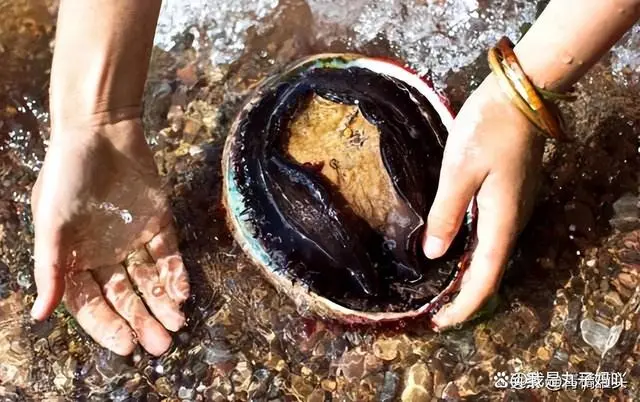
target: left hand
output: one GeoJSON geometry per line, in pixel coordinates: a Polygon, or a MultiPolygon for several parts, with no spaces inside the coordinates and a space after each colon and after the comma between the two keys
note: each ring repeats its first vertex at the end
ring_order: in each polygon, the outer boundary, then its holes
{"type": "Polygon", "coordinates": [[[472,197],[476,196],[478,206],[477,241],[470,266],[463,278],[460,292],[450,305],[445,306],[432,320],[438,328],[446,328],[463,322],[479,310],[498,288],[503,271],[516,238],[526,222],[531,211],[541,164],[544,141],[529,121],[504,95],[494,77],[490,75],[465,103],[456,119],[446,144],[438,191],[429,215],[423,246],[427,258],[437,258],[444,254],[458,231],[472,197]]]}
{"type": "Polygon", "coordinates": [[[71,124],[53,131],[43,167],[32,192],[35,233],[35,278],[38,294],[31,316],[40,320],[45,319],[62,299],[67,309],[89,335],[101,345],[120,355],[132,354],[137,342],[153,355],[160,355],[170,347],[171,337],[168,331],[178,331],[185,323],[185,317],[179,308],[189,295],[188,276],[178,248],[178,242],[168,199],[163,192],[151,151],[145,140],[140,119],[132,119],[106,124],[71,124]]]}

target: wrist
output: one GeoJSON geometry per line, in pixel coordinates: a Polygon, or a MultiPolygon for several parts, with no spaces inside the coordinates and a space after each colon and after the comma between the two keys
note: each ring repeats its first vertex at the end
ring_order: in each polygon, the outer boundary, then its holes
{"type": "Polygon", "coordinates": [[[91,65],[86,67],[81,71],[71,64],[53,63],[50,93],[50,111],[52,127],[74,125],[84,126],[89,125],[101,125],[139,117],[141,113],[141,92],[134,89],[144,84],[132,82],[131,78],[125,75],[118,76],[118,69],[114,61],[108,61],[102,62],[100,57],[96,57],[91,60],[91,65]]]}
{"type": "Polygon", "coordinates": [[[570,89],[622,36],[640,17],[640,0],[616,0],[608,1],[594,0],[570,1],[552,0],[526,34],[514,49],[524,72],[537,87],[556,92],[564,92],[570,89]]]}
{"type": "MultiPolygon", "coordinates": [[[[86,103],[79,109],[72,109],[67,107],[56,109],[52,106],[50,115],[51,127],[52,132],[59,133],[69,132],[75,129],[84,129],[84,130],[107,125],[112,125],[123,121],[139,119],[141,115],[141,106],[135,105],[112,108],[104,107],[100,103],[97,108],[87,107],[86,103]]],[[[75,104],[78,101],[70,101],[68,105],[75,104]]]]}
{"type": "Polygon", "coordinates": [[[51,75],[50,106],[52,127],[75,125],[81,126],[106,124],[140,117],[142,98],[156,22],[161,2],[157,0],[139,0],[127,2],[116,2],[108,0],[67,0],[62,3],[59,11],[51,75]]]}

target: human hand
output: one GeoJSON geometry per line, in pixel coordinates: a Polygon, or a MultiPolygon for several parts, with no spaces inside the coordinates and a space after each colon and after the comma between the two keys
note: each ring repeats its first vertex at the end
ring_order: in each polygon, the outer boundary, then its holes
{"type": "Polygon", "coordinates": [[[470,202],[475,194],[478,208],[477,243],[473,251],[471,264],[463,277],[460,292],[450,305],[446,306],[434,316],[433,323],[440,329],[458,324],[470,318],[497,290],[507,261],[517,235],[526,222],[531,211],[541,164],[544,141],[524,115],[505,97],[494,77],[490,75],[465,103],[455,120],[446,145],[437,194],[429,214],[423,245],[426,256],[433,259],[443,255],[458,231],[470,202]]]}
{"type": "Polygon", "coordinates": [[[179,305],[188,298],[189,288],[187,274],[177,247],[177,240],[167,199],[161,190],[159,177],[139,119],[130,119],[111,124],[82,124],[63,129],[54,129],[44,163],[32,193],[32,205],[35,229],[35,278],[38,294],[31,316],[41,320],[49,316],[62,299],[68,310],[87,333],[101,345],[121,355],[131,354],[137,341],[151,354],[160,355],[170,347],[171,338],[167,330],[176,331],[186,323],[179,305]],[[135,286],[143,297],[136,295],[135,286]]]}

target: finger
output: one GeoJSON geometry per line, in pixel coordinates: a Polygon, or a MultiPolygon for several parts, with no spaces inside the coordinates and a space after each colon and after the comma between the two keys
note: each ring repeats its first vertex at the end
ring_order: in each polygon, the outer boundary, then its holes
{"type": "Polygon", "coordinates": [[[441,329],[464,322],[480,309],[484,304],[496,291],[499,285],[506,262],[517,231],[517,203],[508,190],[501,192],[496,190],[488,178],[478,196],[477,244],[473,253],[470,265],[463,278],[460,291],[451,304],[444,308],[434,316],[433,323],[441,329]],[[484,191],[493,193],[488,196],[484,191]]]}
{"type": "Polygon", "coordinates": [[[170,297],[179,304],[183,302],[188,298],[190,290],[188,275],[181,256],[178,249],[177,240],[177,236],[173,225],[168,225],[155,236],[147,244],[147,249],[152,258],[155,260],[159,275],[159,281],[164,287],[170,297]]]}
{"type": "Polygon", "coordinates": [[[154,262],[150,255],[144,249],[136,252],[127,259],[126,266],[127,271],[134,284],[142,294],[144,300],[153,314],[168,330],[176,332],[185,324],[185,317],[177,303],[169,297],[163,285],[160,281],[158,271],[154,262]]]}
{"type": "Polygon", "coordinates": [[[100,287],[88,271],[82,271],[68,277],[65,295],[65,305],[80,325],[97,343],[119,355],[125,356],[131,354],[135,347],[134,335],[124,319],[114,312],[104,299],[100,287]]]}
{"type": "Polygon", "coordinates": [[[431,259],[439,258],[446,252],[457,233],[473,196],[484,179],[484,171],[474,170],[471,161],[467,164],[458,163],[455,156],[448,156],[456,154],[455,147],[451,151],[445,154],[441,170],[437,193],[429,213],[425,234],[423,238],[423,247],[425,255],[431,259]]]}
{"type": "Polygon", "coordinates": [[[171,343],[171,337],[158,321],[151,316],[143,302],[135,292],[130,282],[126,272],[122,265],[111,265],[113,266],[104,267],[94,271],[93,276],[101,287],[106,300],[121,317],[124,318],[136,334],[139,342],[145,350],[154,355],[158,356],[167,351],[171,343]]]}
{"type": "Polygon", "coordinates": [[[31,316],[37,320],[44,320],[53,312],[62,299],[64,292],[65,285],[64,276],[66,268],[65,253],[62,248],[61,239],[62,230],[51,225],[47,225],[41,222],[36,228],[35,232],[34,267],[34,275],[37,291],[37,297],[31,310],[31,316]]]}

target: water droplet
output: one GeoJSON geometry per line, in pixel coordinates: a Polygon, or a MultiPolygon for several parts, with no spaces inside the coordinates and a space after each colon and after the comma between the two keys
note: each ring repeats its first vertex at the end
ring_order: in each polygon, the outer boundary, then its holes
{"type": "Polygon", "coordinates": [[[121,217],[126,224],[128,224],[132,222],[132,214],[127,210],[122,210],[120,214],[121,217]]]}

